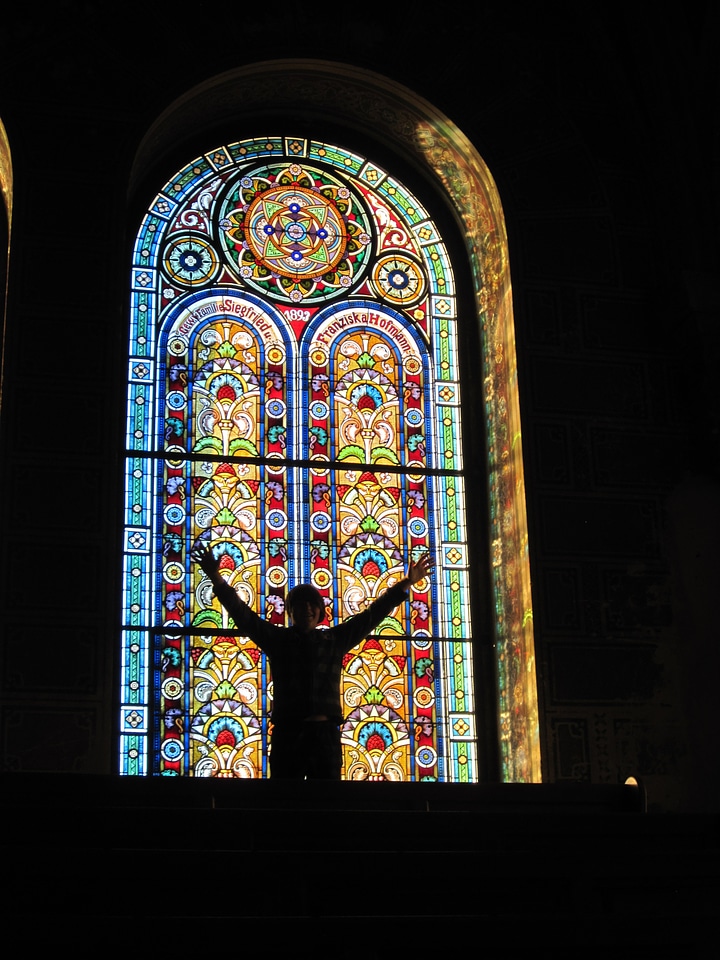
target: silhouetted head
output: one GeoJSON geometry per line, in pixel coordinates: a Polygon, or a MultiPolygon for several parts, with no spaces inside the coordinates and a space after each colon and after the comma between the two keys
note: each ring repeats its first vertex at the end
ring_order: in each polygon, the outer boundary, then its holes
{"type": "Polygon", "coordinates": [[[316,588],[309,584],[299,584],[291,589],[286,597],[285,604],[286,610],[294,625],[301,629],[313,629],[325,619],[325,608],[322,596],[316,588]]]}

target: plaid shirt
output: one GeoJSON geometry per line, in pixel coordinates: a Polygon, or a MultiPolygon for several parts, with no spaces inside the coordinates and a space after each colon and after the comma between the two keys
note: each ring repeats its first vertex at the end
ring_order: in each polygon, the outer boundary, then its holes
{"type": "Polygon", "coordinates": [[[296,722],[310,716],[324,715],[337,723],[341,723],[340,682],[344,654],[366,637],[386,616],[409,595],[399,584],[390,588],[365,610],[334,627],[302,633],[294,627],[285,628],[268,623],[243,602],[229,585],[223,584],[216,589],[216,595],[234,621],[238,629],[269,656],[274,689],[273,723],[296,722]]]}

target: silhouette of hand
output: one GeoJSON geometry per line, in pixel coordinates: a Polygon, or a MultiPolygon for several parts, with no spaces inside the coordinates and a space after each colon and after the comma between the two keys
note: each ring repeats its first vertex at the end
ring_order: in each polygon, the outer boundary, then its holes
{"type": "Polygon", "coordinates": [[[435,560],[431,557],[429,553],[425,553],[420,557],[418,561],[410,565],[408,571],[408,579],[411,585],[415,584],[432,573],[435,565],[435,560]]]}
{"type": "Polygon", "coordinates": [[[197,547],[192,550],[190,555],[192,560],[199,564],[204,573],[211,578],[219,573],[219,561],[215,556],[211,547],[204,548],[197,547]]]}

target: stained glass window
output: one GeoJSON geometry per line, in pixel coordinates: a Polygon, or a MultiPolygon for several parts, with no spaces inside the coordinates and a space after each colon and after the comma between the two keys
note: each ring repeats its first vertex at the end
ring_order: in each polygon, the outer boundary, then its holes
{"type": "Polygon", "coordinates": [[[328,623],[338,622],[357,612],[404,575],[408,561],[428,549],[437,561],[437,573],[346,657],[342,684],[345,779],[474,781],[478,778],[471,643],[470,597],[460,410],[455,283],[446,247],[430,215],[402,183],[369,160],[327,143],[281,137],[232,143],[199,157],[176,174],[155,197],[137,233],[132,264],[123,587],[120,771],[132,775],[266,777],[273,684],[265,656],[235,629],[189,552],[198,545],[213,544],[224,576],[242,598],[271,623],[286,624],[284,597],[294,582],[312,582],[324,596],[328,623]]]}

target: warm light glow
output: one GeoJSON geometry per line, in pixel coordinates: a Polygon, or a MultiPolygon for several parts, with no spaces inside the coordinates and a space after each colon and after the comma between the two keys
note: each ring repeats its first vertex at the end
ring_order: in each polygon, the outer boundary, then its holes
{"type": "Polygon", "coordinates": [[[8,237],[12,220],[13,192],[13,173],[10,146],[4,126],[0,119],[0,189],[2,193],[6,211],[8,223],[8,237]]]}
{"type": "Polygon", "coordinates": [[[4,202],[7,228],[6,233],[6,249],[2,258],[5,267],[2,279],[2,323],[0,329],[0,409],[2,409],[2,402],[4,379],[5,338],[6,324],[7,296],[7,267],[9,263],[13,199],[13,171],[10,147],[5,128],[0,119],[0,189],[4,202]]]}
{"type": "Polygon", "coordinates": [[[498,191],[487,167],[471,143],[449,121],[439,118],[419,124],[415,136],[427,162],[443,185],[463,223],[475,285],[478,319],[482,332],[489,475],[492,568],[496,610],[495,629],[499,706],[499,722],[504,781],[541,781],[538,709],[524,477],[511,286],[506,230],[498,191]]]}

